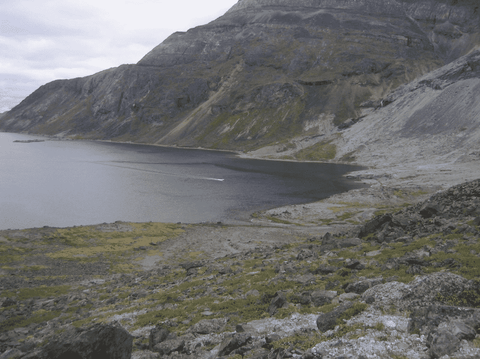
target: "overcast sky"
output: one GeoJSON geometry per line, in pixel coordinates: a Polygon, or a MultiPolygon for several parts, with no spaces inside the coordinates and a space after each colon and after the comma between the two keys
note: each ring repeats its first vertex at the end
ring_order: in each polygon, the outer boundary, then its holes
{"type": "Polygon", "coordinates": [[[185,31],[193,27],[207,23],[222,15],[238,1],[235,0],[46,0],[0,0],[0,113],[9,110],[41,85],[56,79],[72,78],[89,75],[105,69],[128,63],[136,63],[148,52],[175,31],[185,31]]]}

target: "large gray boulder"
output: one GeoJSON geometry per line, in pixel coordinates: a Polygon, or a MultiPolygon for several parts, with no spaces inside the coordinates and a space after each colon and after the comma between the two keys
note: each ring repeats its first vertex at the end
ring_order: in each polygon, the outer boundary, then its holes
{"type": "Polygon", "coordinates": [[[122,359],[130,359],[132,351],[133,337],[122,327],[118,324],[97,324],[85,329],[70,329],[60,335],[46,345],[43,349],[34,352],[23,357],[26,359],[122,359]]]}

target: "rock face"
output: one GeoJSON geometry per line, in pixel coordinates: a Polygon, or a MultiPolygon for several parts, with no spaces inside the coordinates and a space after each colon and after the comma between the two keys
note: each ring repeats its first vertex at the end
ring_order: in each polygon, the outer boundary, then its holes
{"type": "Polygon", "coordinates": [[[270,144],[297,136],[311,136],[326,135],[356,123],[365,109],[385,105],[391,99],[384,99],[391,90],[466,54],[479,43],[480,33],[478,3],[474,0],[344,0],[241,0],[223,16],[204,26],[173,34],[134,65],[125,65],[83,78],[55,81],[41,87],[0,119],[0,130],[64,135],[165,144],[191,145],[215,148],[246,149],[270,144]]]}

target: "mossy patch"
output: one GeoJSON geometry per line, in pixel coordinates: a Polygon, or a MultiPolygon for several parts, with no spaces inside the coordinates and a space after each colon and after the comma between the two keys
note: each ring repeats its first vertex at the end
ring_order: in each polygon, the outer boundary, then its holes
{"type": "Polygon", "coordinates": [[[333,144],[333,139],[328,141],[323,141],[301,150],[296,153],[295,155],[298,160],[307,161],[324,161],[331,160],[335,158],[337,149],[335,144],[333,144]]]}
{"type": "Polygon", "coordinates": [[[25,327],[31,324],[37,324],[49,321],[61,315],[61,311],[50,311],[40,310],[33,313],[30,317],[26,318],[23,316],[14,316],[4,320],[0,321],[0,332],[6,332],[15,328],[25,327]]]}
{"type": "Polygon", "coordinates": [[[73,260],[82,262],[97,261],[106,261],[110,263],[112,272],[129,272],[134,270],[138,266],[129,259],[138,258],[142,258],[146,255],[162,255],[154,246],[167,239],[175,237],[184,231],[181,226],[176,224],[156,223],[130,223],[128,224],[132,229],[128,231],[104,231],[94,226],[87,226],[59,229],[48,239],[48,243],[61,243],[60,249],[47,254],[50,258],[55,259],[73,260]]]}
{"type": "Polygon", "coordinates": [[[63,285],[61,286],[52,286],[50,287],[46,286],[42,286],[31,288],[22,288],[16,291],[12,290],[3,292],[3,295],[7,297],[15,297],[19,300],[23,300],[33,298],[41,298],[54,297],[70,293],[71,286],[67,285],[63,285]]]}

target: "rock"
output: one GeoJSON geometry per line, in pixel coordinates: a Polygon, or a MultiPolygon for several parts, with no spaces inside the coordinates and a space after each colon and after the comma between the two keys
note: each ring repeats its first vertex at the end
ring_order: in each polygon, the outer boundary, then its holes
{"type": "Polygon", "coordinates": [[[297,260],[303,260],[308,258],[312,258],[314,255],[314,254],[311,250],[307,249],[302,249],[298,255],[296,256],[297,260]]]}
{"type": "Polygon", "coordinates": [[[223,318],[218,318],[220,319],[205,319],[201,320],[188,330],[191,332],[197,334],[207,334],[221,332],[225,327],[227,321],[223,318]]]}
{"type": "Polygon", "coordinates": [[[247,298],[249,296],[259,296],[260,294],[258,290],[254,289],[249,291],[246,294],[247,298]]]}
{"type": "Polygon", "coordinates": [[[360,270],[365,268],[365,264],[364,266],[359,260],[355,259],[347,259],[346,261],[345,259],[344,265],[346,268],[351,269],[360,270]]]}
{"type": "Polygon", "coordinates": [[[423,274],[423,271],[421,266],[417,265],[411,265],[406,269],[406,273],[409,274],[414,275],[423,274]]]}
{"type": "MultiPolygon", "coordinates": [[[[472,331],[466,327],[472,328],[475,332],[474,326],[478,317],[477,310],[470,308],[466,309],[453,306],[441,305],[432,305],[427,307],[408,307],[411,311],[410,318],[408,325],[408,331],[413,332],[418,331],[422,333],[427,333],[443,326],[453,330],[456,327],[455,332],[462,333],[468,333],[472,331]],[[464,324],[459,324],[460,321],[464,324]]],[[[465,334],[466,338],[469,334],[465,334]]]]}
{"type": "Polygon", "coordinates": [[[0,359],[14,359],[22,357],[25,353],[15,348],[5,351],[3,354],[0,355],[0,359]]]}
{"type": "Polygon", "coordinates": [[[327,313],[323,313],[318,316],[316,321],[317,327],[320,332],[324,332],[328,330],[334,329],[337,324],[337,319],[339,319],[342,314],[354,305],[350,302],[346,302],[337,307],[332,311],[327,313]]]}
{"type": "Polygon", "coordinates": [[[178,339],[172,339],[161,342],[157,344],[153,347],[153,351],[160,353],[160,355],[168,355],[174,352],[179,352],[183,350],[186,341],[180,338],[176,338],[178,339]]]}
{"type": "Polygon", "coordinates": [[[188,262],[180,264],[181,267],[188,271],[188,270],[196,268],[200,268],[200,267],[204,266],[204,262],[200,261],[196,261],[192,262],[188,262]]]}
{"type": "Polygon", "coordinates": [[[363,280],[348,284],[344,291],[347,293],[351,293],[351,292],[355,293],[360,294],[364,293],[366,290],[377,285],[382,284],[383,280],[383,278],[374,278],[376,279],[371,279],[363,280]]]}
{"type": "Polygon", "coordinates": [[[388,305],[393,304],[397,302],[403,298],[405,294],[409,292],[410,286],[406,284],[399,282],[395,281],[391,281],[384,284],[379,284],[366,290],[362,295],[362,299],[365,300],[368,298],[372,298],[375,303],[379,304],[388,305]]]}
{"type": "Polygon", "coordinates": [[[140,350],[133,353],[131,359],[160,359],[160,354],[158,353],[152,352],[147,350],[143,351],[140,350]]]}
{"type": "Polygon", "coordinates": [[[277,292],[276,296],[272,299],[267,311],[270,315],[274,315],[277,311],[279,309],[287,305],[288,305],[288,303],[285,294],[278,292],[277,292]]]}
{"type": "Polygon", "coordinates": [[[455,320],[448,323],[448,330],[460,340],[471,340],[475,339],[476,335],[476,330],[470,326],[464,321],[459,320],[455,320]]]}
{"type": "Polygon", "coordinates": [[[337,248],[346,248],[354,246],[357,246],[362,244],[362,240],[359,238],[350,238],[348,239],[343,239],[339,240],[336,242],[337,248]]]}
{"type": "Polygon", "coordinates": [[[333,299],[337,296],[337,292],[335,291],[321,290],[323,291],[315,291],[311,293],[310,297],[313,304],[318,307],[331,303],[333,299]]]}
{"type": "Polygon", "coordinates": [[[321,264],[317,268],[312,271],[312,273],[316,274],[320,274],[324,275],[328,274],[333,273],[340,269],[339,267],[330,266],[321,264]]]}
{"type": "Polygon", "coordinates": [[[97,324],[86,329],[70,329],[60,335],[47,344],[40,350],[26,356],[27,359],[68,359],[94,359],[98,358],[115,359],[129,359],[132,352],[133,337],[127,331],[117,324],[97,324]]]}
{"type": "Polygon", "coordinates": [[[470,286],[470,282],[461,276],[447,272],[437,272],[435,273],[415,278],[410,284],[410,290],[404,299],[408,300],[419,301],[424,304],[427,303],[434,303],[439,297],[443,297],[447,298],[456,293],[460,293],[469,288],[470,286]]]}
{"type": "Polygon", "coordinates": [[[344,293],[340,295],[333,300],[334,303],[341,303],[354,300],[359,297],[359,294],[351,292],[352,293],[344,293]]]}
{"type": "Polygon", "coordinates": [[[170,333],[167,329],[162,326],[157,325],[155,328],[151,329],[149,337],[149,346],[150,350],[153,350],[154,346],[166,340],[168,337],[170,333]]]}
{"type": "Polygon", "coordinates": [[[17,304],[17,302],[12,298],[8,298],[10,297],[6,298],[5,298],[2,304],[2,307],[7,307],[12,306],[17,304]]]}
{"type": "Polygon", "coordinates": [[[273,343],[281,339],[281,336],[277,334],[273,333],[266,335],[265,338],[266,343],[266,347],[271,348],[273,343]]]}
{"type": "Polygon", "coordinates": [[[427,345],[430,349],[429,351],[432,358],[439,358],[452,353],[459,349],[460,345],[460,340],[447,329],[439,329],[429,333],[427,339],[427,345]]]}
{"type": "Polygon", "coordinates": [[[235,350],[240,348],[246,345],[249,341],[252,338],[250,334],[246,333],[237,333],[232,336],[227,338],[221,343],[218,354],[220,356],[228,355],[229,354],[235,350]]]}
{"type": "Polygon", "coordinates": [[[250,332],[255,332],[255,326],[245,323],[241,324],[237,324],[236,327],[236,331],[237,333],[250,332]]]}

